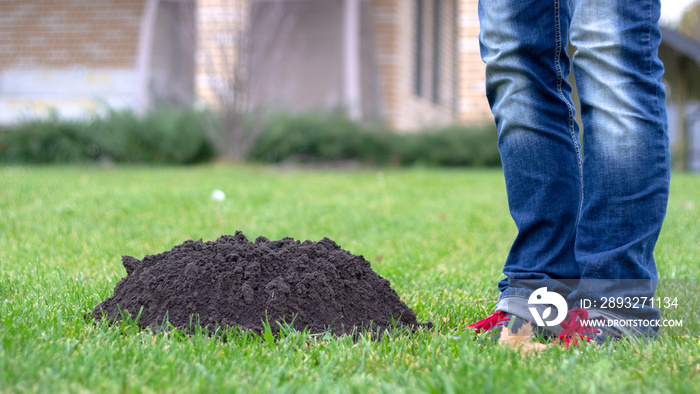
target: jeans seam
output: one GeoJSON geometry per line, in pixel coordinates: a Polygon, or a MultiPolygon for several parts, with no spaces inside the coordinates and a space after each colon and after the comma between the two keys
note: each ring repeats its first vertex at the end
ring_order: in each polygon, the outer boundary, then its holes
{"type": "Polygon", "coordinates": [[[563,74],[560,63],[562,42],[561,21],[561,9],[560,0],[554,0],[555,36],[555,55],[554,60],[557,77],[556,84],[557,93],[567,106],[569,131],[571,136],[575,151],[579,173],[581,191],[578,210],[577,221],[580,216],[582,208],[584,195],[583,170],[583,165],[581,159],[580,147],[576,136],[574,124],[575,120],[572,106],[565,96],[562,89],[563,81],[563,74]]]}
{"type": "Polygon", "coordinates": [[[646,32],[645,43],[647,47],[646,56],[647,58],[645,63],[647,68],[646,72],[648,75],[652,73],[653,69],[653,46],[651,42],[651,33],[654,25],[653,16],[653,5],[650,0],[647,2],[648,8],[648,28],[646,32]]]}

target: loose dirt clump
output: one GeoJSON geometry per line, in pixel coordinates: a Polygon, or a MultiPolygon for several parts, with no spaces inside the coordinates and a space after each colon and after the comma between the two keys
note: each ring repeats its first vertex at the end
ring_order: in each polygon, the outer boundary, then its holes
{"type": "Polygon", "coordinates": [[[266,318],[274,331],[278,322],[284,321],[300,331],[307,328],[313,333],[329,331],[335,334],[348,334],[354,330],[377,329],[389,329],[394,326],[415,327],[419,325],[415,315],[390,287],[390,283],[374,272],[367,260],[342,249],[328,237],[318,242],[300,242],[288,237],[275,242],[259,236],[253,244],[239,231],[234,236],[226,235],[212,242],[187,241],[164,253],[146,256],[141,260],[128,256],[122,258],[127,274],[115,287],[113,296],[105,300],[94,308],[93,315],[96,319],[106,318],[117,321],[126,310],[134,319],[142,308],[139,318],[140,325],[158,328],[167,319],[174,327],[190,329],[193,321],[212,330],[218,326],[235,326],[261,333],[266,318]]]}

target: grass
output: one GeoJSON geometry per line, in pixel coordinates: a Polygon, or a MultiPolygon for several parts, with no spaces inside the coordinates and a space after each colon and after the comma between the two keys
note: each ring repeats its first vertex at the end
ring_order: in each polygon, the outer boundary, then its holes
{"type": "MultiPolygon", "coordinates": [[[[690,392],[700,387],[700,342],[697,337],[666,337],[652,343],[572,349],[552,348],[538,355],[526,356],[461,332],[465,323],[485,316],[494,305],[502,262],[516,232],[508,213],[502,176],[498,170],[312,170],[257,167],[206,166],[185,168],[108,168],[62,167],[0,168],[0,392],[213,392],[249,391],[326,392],[690,392]],[[351,252],[364,255],[423,321],[433,321],[435,330],[380,338],[334,338],[284,330],[280,338],[274,339],[228,330],[225,341],[202,334],[152,333],[128,324],[109,326],[84,318],[106,296],[125,273],[119,258],[125,253],[139,258],[166,250],[188,239],[211,240],[239,229],[252,239],[261,234],[273,240],[286,236],[317,241],[326,235],[351,252]],[[227,195],[221,207],[222,221],[209,194],[215,189],[222,189],[227,195]]],[[[655,253],[662,277],[700,279],[700,196],[700,177],[674,173],[668,217],[655,253]]]]}

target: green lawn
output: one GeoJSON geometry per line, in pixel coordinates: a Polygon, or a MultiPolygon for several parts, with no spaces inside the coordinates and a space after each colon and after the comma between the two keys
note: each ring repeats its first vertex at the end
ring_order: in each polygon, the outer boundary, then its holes
{"type": "MultiPolygon", "coordinates": [[[[666,337],[652,343],[565,350],[555,346],[538,355],[524,355],[461,332],[465,324],[485,316],[494,305],[503,261],[516,231],[508,212],[502,176],[499,170],[313,170],[220,165],[188,168],[92,168],[70,167],[0,168],[0,392],[55,391],[204,392],[258,391],[347,392],[563,392],[684,392],[700,390],[700,342],[697,337],[666,337]],[[119,259],[124,253],[138,258],[167,250],[189,238],[209,240],[241,229],[251,240],[261,234],[273,240],[283,237],[317,240],[327,236],[352,253],[364,255],[423,321],[432,321],[436,328],[380,340],[318,337],[288,331],[275,342],[239,333],[229,333],[227,342],[198,334],[184,338],[176,333],[150,333],[125,324],[110,327],[83,317],[108,295],[125,272],[119,259]],[[220,215],[209,194],[216,188],[226,192],[220,215]]],[[[700,177],[674,173],[668,216],[656,253],[661,277],[700,279],[700,177]]]]}

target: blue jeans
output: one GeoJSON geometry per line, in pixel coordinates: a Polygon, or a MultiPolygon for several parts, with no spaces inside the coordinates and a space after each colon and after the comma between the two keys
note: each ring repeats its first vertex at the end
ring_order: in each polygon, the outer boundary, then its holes
{"type": "MultiPolygon", "coordinates": [[[[498,308],[508,312],[508,297],[527,298],[536,287],[545,286],[566,298],[570,308],[577,307],[580,299],[620,296],[654,296],[657,274],[653,252],[665,215],[669,191],[670,159],[662,65],[656,54],[661,37],[658,25],[660,0],[548,0],[480,0],[479,7],[481,56],[486,65],[486,92],[498,129],[498,146],[501,154],[510,211],[518,230],[503,271],[507,278],[499,283],[501,294],[498,308]],[[566,80],[572,67],[580,100],[583,131],[581,147],[571,86],[566,80]],[[568,40],[577,49],[571,60],[566,52],[568,40]],[[524,280],[534,284],[513,286],[514,280],[524,280]],[[637,280],[615,282],[618,278],[637,280]]],[[[638,318],[659,318],[657,307],[623,311],[638,318]]]]}

